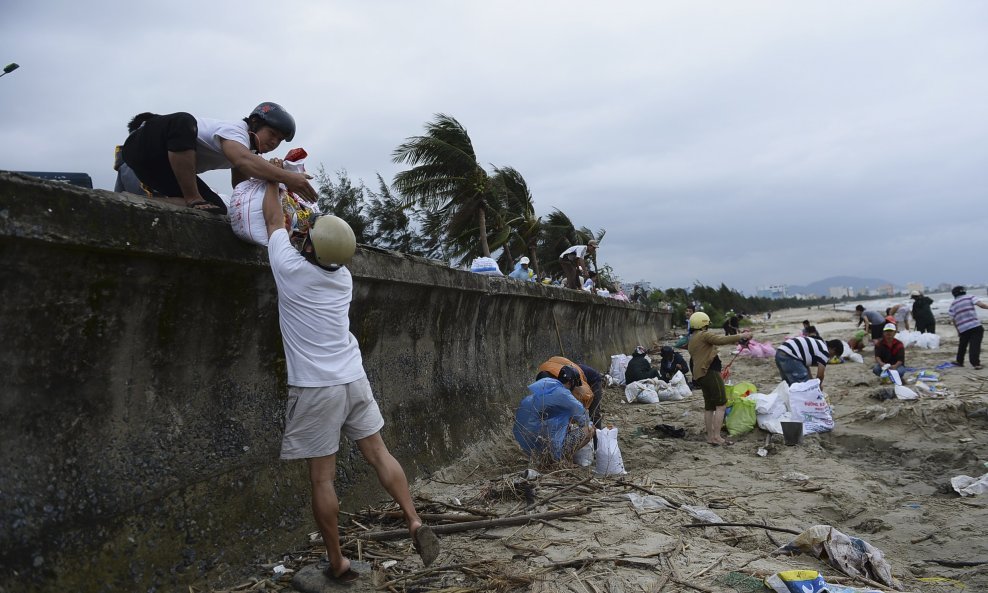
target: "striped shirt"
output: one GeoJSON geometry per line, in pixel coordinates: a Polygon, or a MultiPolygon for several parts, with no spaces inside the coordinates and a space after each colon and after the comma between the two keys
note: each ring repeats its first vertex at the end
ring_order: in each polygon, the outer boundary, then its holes
{"type": "Polygon", "coordinates": [[[949,314],[953,320],[957,332],[961,333],[974,328],[980,325],[980,321],[977,315],[976,304],[979,300],[975,297],[971,295],[962,295],[954,300],[949,308],[949,314]]]}
{"type": "Polygon", "coordinates": [[[826,343],[821,339],[813,337],[796,337],[788,339],[780,345],[778,349],[787,355],[804,363],[808,368],[817,365],[826,365],[829,361],[829,352],[826,343]]]}

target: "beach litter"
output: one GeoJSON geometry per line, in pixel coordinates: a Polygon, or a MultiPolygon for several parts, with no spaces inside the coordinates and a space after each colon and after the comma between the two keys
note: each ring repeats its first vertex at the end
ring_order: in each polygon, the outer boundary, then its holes
{"type": "Polygon", "coordinates": [[[788,554],[808,553],[830,564],[845,574],[870,580],[897,590],[902,590],[901,584],[892,575],[891,567],[880,550],[862,539],[849,536],[829,525],[816,525],[804,531],[792,541],[776,550],[775,554],[788,554]]]}
{"type": "Polygon", "coordinates": [[[951,485],[955,491],[963,497],[980,495],[988,492],[988,472],[979,478],[975,478],[965,475],[954,476],[951,480],[951,485]]]}
{"type": "Polygon", "coordinates": [[[766,578],[764,582],[765,586],[776,593],[884,593],[874,588],[865,588],[851,587],[827,583],[819,572],[811,570],[790,570],[776,573],[766,578]]]}

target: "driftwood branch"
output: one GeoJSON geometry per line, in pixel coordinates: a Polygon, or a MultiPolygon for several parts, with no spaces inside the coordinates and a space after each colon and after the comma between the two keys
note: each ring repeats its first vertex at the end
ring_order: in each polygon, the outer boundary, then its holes
{"type": "Polygon", "coordinates": [[[746,527],[762,529],[772,531],[783,532],[798,535],[802,533],[801,531],[754,523],[716,523],[698,523],[683,525],[683,528],[723,527],[746,527]]]}
{"type": "MultiPolygon", "coordinates": [[[[552,511],[543,513],[486,520],[464,522],[451,524],[430,526],[433,532],[437,534],[448,534],[474,530],[508,526],[523,525],[533,521],[545,520],[589,514],[590,508],[579,508],[566,510],[552,511]]],[[[355,535],[357,539],[372,541],[383,541],[401,539],[409,537],[408,529],[400,529],[378,532],[368,532],[355,535]]]]}

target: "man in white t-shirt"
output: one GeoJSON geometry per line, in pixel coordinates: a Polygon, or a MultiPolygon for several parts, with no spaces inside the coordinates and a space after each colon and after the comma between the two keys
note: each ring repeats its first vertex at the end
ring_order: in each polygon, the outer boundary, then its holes
{"type": "MultiPolygon", "coordinates": [[[[327,549],[329,565],[324,572],[327,580],[350,581],[358,577],[341,550],[338,529],[339,504],[334,485],[337,453],[342,433],[354,441],[364,457],[375,469],[380,483],[399,505],[416,548],[426,566],[436,559],[440,544],[432,531],[418,516],[412,500],[406,476],[400,464],[390,453],[380,434],[384,422],[365,373],[357,340],[349,330],[349,308],[352,297],[352,279],[349,270],[342,266],[326,266],[318,260],[326,248],[318,235],[311,233],[295,248],[290,240],[277,184],[269,182],[264,199],[264,214],[269,237],[268,253],[278,292],[279,319],[287,364],[289,390],[281,459],[307,459],[312,490],[312,505],[314,517],[327,549]]],[[[321,220],[313,223],[318,231],[321,220]]]]}
{"type": "Polygon", "coordinates": [[[145,187],[195,209],[222,214],[227,213],[224,201],[196,174],[219,169],[232,169],[232,187],[251,177],[282,183],[291,191],[313,203],[319,197],[304,174],[285,170],[259,156],[277,148],[283,140],[292,141],[296,128],[294,118],[277,103],[265,102],[257,106],[247,118],[234,122],[195,117],[185,112],[162,115],[143,113],[134,117],[128,125],[130,133],[122,148],[123,160],[145,187]]]}
{"type": "Polygon", "coordinates": [[[591,240],[585,245],[576,245],[572,246],[560,254],[560,266],[567,279],[566,287],[573,289],[581,289],[580,276],[588,277],[589,271],[586,261],[587,254],[593,255],[597,247],[597,240],[591,240]]]}

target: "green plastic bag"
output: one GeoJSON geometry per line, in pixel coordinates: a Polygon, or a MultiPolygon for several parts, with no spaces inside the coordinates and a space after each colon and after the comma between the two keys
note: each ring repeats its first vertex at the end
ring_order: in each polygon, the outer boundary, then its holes
{"type": "Polygon", "coordinates": [[[727,417],[725,421],[725,426],[730,436],[736,436],[744,434],[754,429],[757,423],[756,414],[756,405],[754,401],[741,397],[734,399],[731,408],[731,412],[727,417]]]}
{"type": "Polygon", "coordinates": [[[677,340],[674,345],[675,348],[686,348],[688,344],[689,340],[689,336],[684,335],[677,340]]]}
{"type": "Polygon", "coordinates": [[[751,382],[743,381],[733,385],[725,385],[726,392],[729,406],[731,405],[732,400],[743,397],[751,393],[757,393],[757,387],[751,382]]]}

